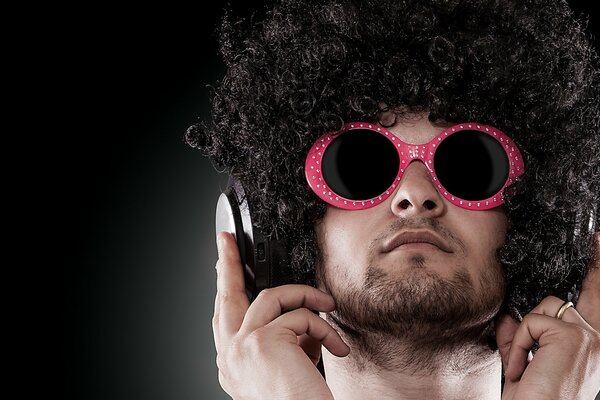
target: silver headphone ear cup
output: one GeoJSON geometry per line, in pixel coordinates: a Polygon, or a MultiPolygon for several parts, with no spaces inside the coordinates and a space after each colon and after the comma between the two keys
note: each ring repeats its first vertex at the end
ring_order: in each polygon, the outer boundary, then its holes
{"type": "MultiPolygon", "coordinates": [[[[241,182],[231,175],[227,187],[219,197],[216,209],[215,222],[216,232],[227,231],[233,233],[236,239],[244,271],[244,276],[247,296],[250,302],[254,300],[260,291],[268,287],[272,287],[295,282],[293,271],[290,266],[288,248],[284,238],[270,239],[263,235],[260,229],[252,223],[251,208],[241,182]]],[[[321,358],[316,367],[325,379],[323,359],[321,358]]]]}
{"type": "MultiPolygon", "coordinates": [[[[216,233],[223,231],[231,232],[236,239],[237,246],[240,254],[241,263],[243,268],[247,295],[251,302],[257,296],[254,267],[248,255],[249,251],[252,247],[251,238],[246,236],[244,225],[244,219],[248,219],[249,216],[243,218],[240,206],[245,200],[243,197],[243,191],[239,191],[238,184],[233,182],[230,178],[227,188],[221,194],[217,202],[215,217],[215,225],[216,233]]],[[[242,209],[248,209],[244,205],[242,209]]]]}
{"type": "Polygon", "coordinates": [[[215,224],[217,233],[223,230],[231,232],[235,235],[245,276],[247,294],[250,301],[254,300],[260,291],[266,288],[293,282],[294,280],[289,261],[289,256],[285,239],[270,239],[253,223],[252,214],[252,207],[249,203],[242,184],[237,178],[230,176],[227,188],[220,196],[217,203],[215,224]]]}

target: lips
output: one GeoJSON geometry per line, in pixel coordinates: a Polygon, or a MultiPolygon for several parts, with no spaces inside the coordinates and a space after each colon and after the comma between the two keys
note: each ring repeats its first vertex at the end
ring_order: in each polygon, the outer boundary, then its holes
{"type": "Polygon", "coordinates": [[[452,249],[446,244],[447,243],[430,231],[404,231],[395,236],[384,245],[382,252],[387,253],[404,244],[413,243],[428,243],[437,247],[441,250],[448,253],[452,253],[452,249]]]}

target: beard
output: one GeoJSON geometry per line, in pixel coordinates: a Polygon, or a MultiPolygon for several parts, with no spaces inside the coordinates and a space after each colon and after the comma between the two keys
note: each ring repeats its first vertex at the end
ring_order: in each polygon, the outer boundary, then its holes
{"type": "Polygon", "coordinates": [[[432,373],[442,367],[455,372],[483,368],[486,361],[496,354],[493,320],[503,301],[506,288],[506,278],[495,255],[490,255],[487,265],[483,266],[477,290],[465,266],[460,264],[452,267],[455,272],[449,277],[444,278],[435,272],[424,267],[428,259],[421,254],[416,254],[410,258],[410,266],[401,278],[389,276],[384,269],[372,264],[368,265],[361,285],[355,286],[348,282],[343,284],[335,283],[331,276],[344,269],[340,266],[328,269],[318,268],[318,280],[324,288],[335,299],[336,309],[327,315],[326,320],[337,329],[352,348],[351,358],[359,372],[370,364],[384,370],[403,370],[409,372],[432,373]]]}

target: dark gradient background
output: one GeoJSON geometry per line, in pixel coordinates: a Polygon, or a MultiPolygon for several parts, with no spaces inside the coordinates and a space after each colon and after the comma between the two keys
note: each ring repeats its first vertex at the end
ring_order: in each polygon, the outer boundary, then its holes
{"type": "MultiPolygon", "coordinates": [[[[211,324],[215,291],[215,265],[217,258],[214,227],[214,212],[217,198],[228,179],[217,172],[210,162],[181,141],[185,129],[199,117],[208,117],[208,85],[223,75],[223,66],[217,55],[217,41],[212,33],[220,17],[223,3],[213,2],[212,6],[182,8],[159,6],[140,9],[98,9],[86,12],[61,28],[66,62],[59,75],[65,82],[70,100],[60,116],[66,129],[56,141],[58,148],[52,160],[62,178],[58,208],[62,228],[69,229],[71,242],[58,247],[65,265],[60,276],[62,286],[61,355],[66,367],[60,382],[69,399],[94,400],[172,400],[229,399],[218,384],[211,324]]],[[[246,15],[261,7],[264,2],[230,0],[235,14],[246,15]]],[[[591,14],[592,3],[572,2],[575,9],[591,14]]],[[[599,24],[597,15],[590,15],[590,29],[595,32],[599,24]]]]}

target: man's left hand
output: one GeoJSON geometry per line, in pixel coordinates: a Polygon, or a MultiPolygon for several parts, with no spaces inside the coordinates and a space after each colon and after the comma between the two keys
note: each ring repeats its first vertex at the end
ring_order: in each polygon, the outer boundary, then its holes
{"type": "Polygon", "coordinates": [[[506,314],[498,316],[496,323],[496,337],[505,373],[505,381],[502,399],[578,399],[593,400],[600,389],[600,232],[594,235],[595,257],[585,278],[576,308],[571,307],[566,310],[560,320],[556,318],[557,312],[565,301],[553,296],[547,297],[519,323],[506,314]],[[529,352],[536,341],[540,344],[534,358],[529,352]]]}

